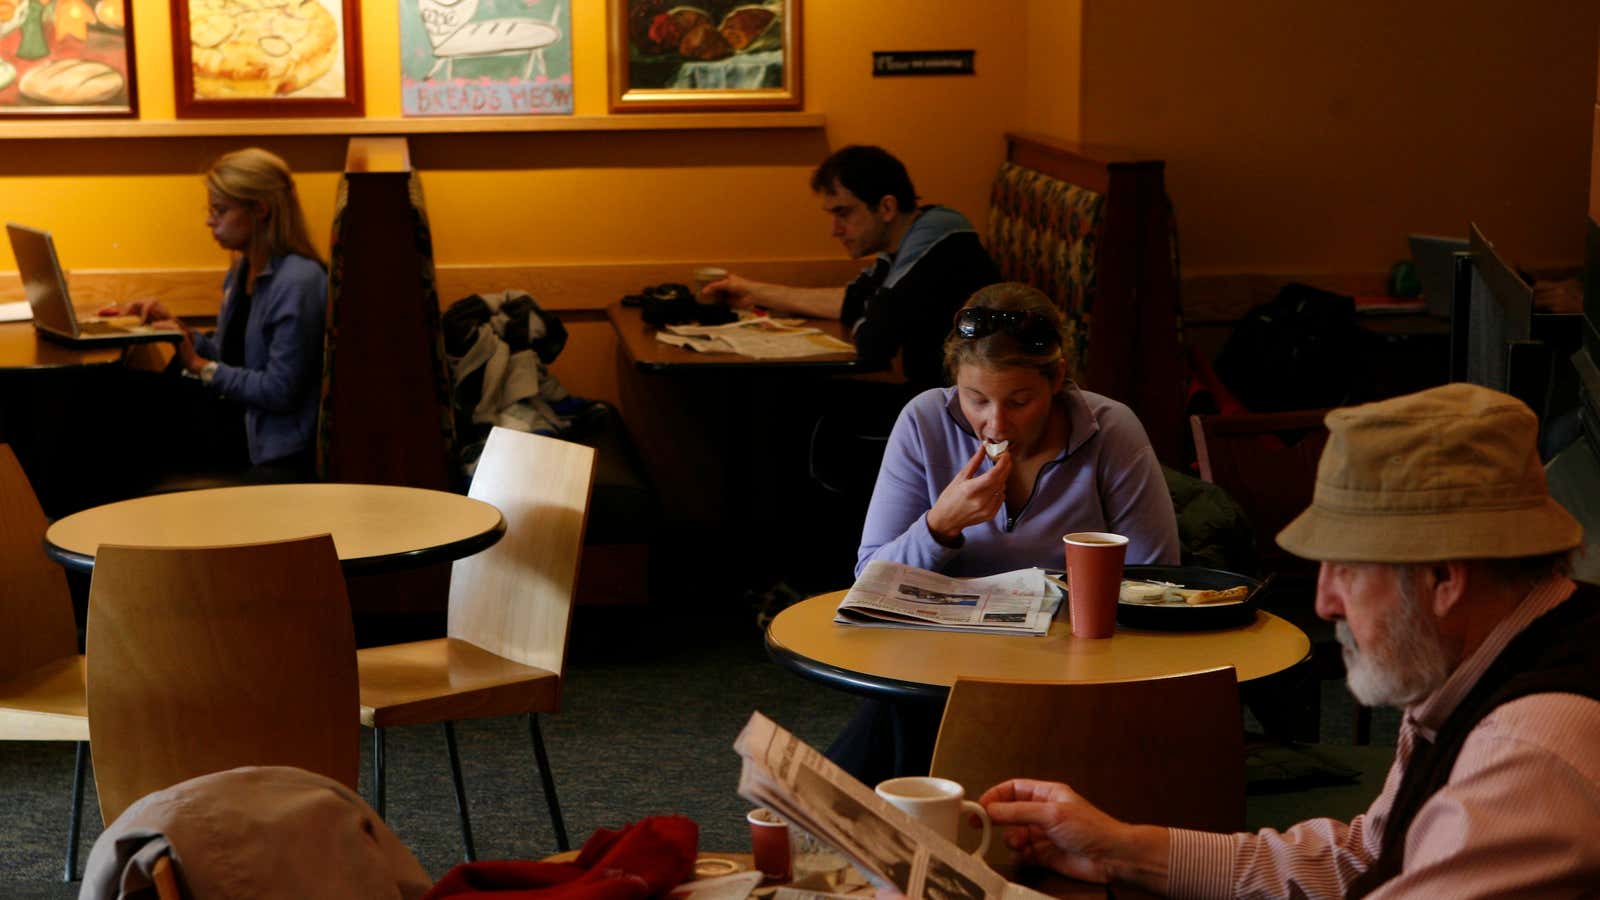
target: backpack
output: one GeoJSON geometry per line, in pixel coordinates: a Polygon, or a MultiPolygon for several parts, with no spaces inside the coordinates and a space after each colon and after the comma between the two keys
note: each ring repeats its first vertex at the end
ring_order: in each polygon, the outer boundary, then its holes
{"type": "Polygon", "coordinates": [[[1373,396],[1372,343],[1377,337],[1357,325],[1353,298],[1293,282],[1281,289],[1275,299],[1251,309],[1235,328],[1218,355],[1214,368],[1222,383],[1251,411],[1266,412],[1341,406],[1373,396]]]}

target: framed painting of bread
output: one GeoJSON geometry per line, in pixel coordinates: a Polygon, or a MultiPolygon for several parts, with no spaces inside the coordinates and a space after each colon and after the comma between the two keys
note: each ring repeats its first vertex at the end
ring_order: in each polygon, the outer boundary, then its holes
{"type": "Polygon", "coordinates": [[[363,108],[359,0],[171,0],[176,115],[180,118],[362,116],[363,108]]]}
{"type": "Polygon", "coordinates": [[[614,112],[631,112],[799,109],[802,103],[801,54],[801,0],[609,0],[610,109],[614,112]]]}
{"type": "Polygon", "coordinates": [[[0,118],[75,116],[133,117],[137,114],[130,0],[0,0],[0,118]]]}

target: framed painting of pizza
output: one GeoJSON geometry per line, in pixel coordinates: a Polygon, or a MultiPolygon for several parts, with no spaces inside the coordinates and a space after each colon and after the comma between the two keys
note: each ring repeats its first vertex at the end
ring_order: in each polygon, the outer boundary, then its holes
{"type": "Polygon", "coordinates": [[[0,0],[0,119],[18,117],[91,116],[131,117],[137,114],[130,0],[0,0]]]}
{"type": "Polygon", "coordinates": [[[630,112],[797,109],[802,105],[800,0],[610,0],[610,107],[613,112],[630,112]]]}
{"type": "Polygon", "coordinates": [[[360,0],[171,0],[176,114],[179,118],[361,116],[364,110],[360,40],[360,0]]]}

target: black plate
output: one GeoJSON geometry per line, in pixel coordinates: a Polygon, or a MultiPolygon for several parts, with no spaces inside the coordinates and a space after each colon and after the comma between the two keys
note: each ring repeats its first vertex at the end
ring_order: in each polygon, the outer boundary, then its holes
{"type": "Polygon", "coordinates": [[[1159,630],[1200,630],[1242,626],[1253,621],[1260,582],[1246,575],[1208,568],[1173,566],[1135,566],[1124,567],[1124,580],[1162,581],[1193,589],[1222,590],[1243,585],[1249,587],[1253,593],[1242,603],[1187,606],[1152,606],[1124,603],[1118,603],[1117,623],[1132,628],[1159,630]]]}

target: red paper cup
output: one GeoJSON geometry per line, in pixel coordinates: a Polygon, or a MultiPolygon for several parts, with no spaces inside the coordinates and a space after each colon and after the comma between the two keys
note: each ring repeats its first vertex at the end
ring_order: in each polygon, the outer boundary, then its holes
{"type": "Polygon", "coordinates": [[[763,875],[766,882],[788,881],[791,873],[790,841],[787,823],[770,809],[758,808],[746,814],[750,826],[752,854],[755,866],[763,875]]]}
{"type": "Polygon", "coordinates": [[[1081,532],[1064,535],[1069,601],[1069,613],[1073,635],[1085,638],[1110,638],[1113,634],[1128,538],[1117,533],[1081,532]]]}

